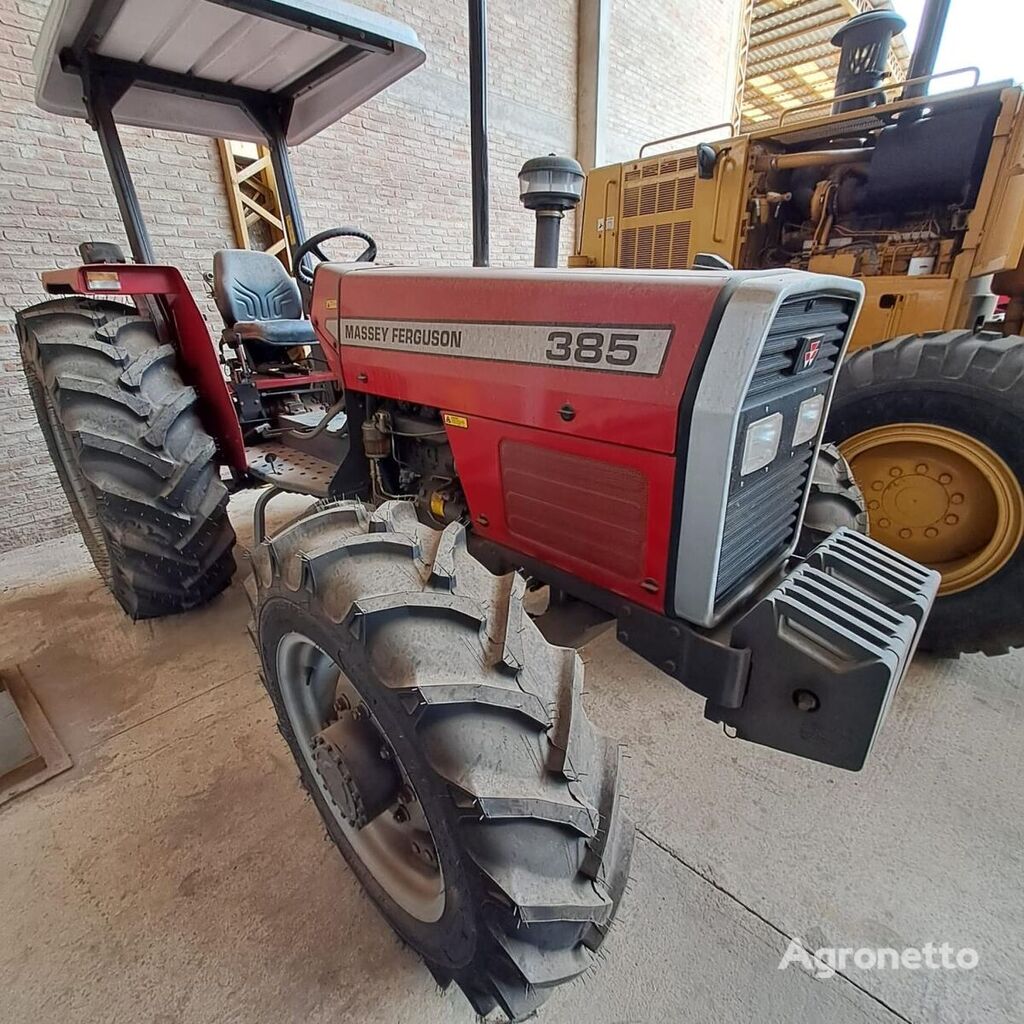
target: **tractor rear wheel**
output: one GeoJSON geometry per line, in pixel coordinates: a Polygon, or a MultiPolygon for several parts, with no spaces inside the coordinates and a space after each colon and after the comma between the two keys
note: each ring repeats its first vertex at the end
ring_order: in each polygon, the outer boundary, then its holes
{"type": "Polygon", "coordinates": [[[1024,338],[964,330],[903,337],[856,352],[844,365],[837,386],[826,431],[848,460],[868,504],[869,530],[872,537],[943,573],[939,593],[921,642],[922,649],[948,656],[977,651],[995,655],[1024,644],[1024,476],[1024,338]]]}
{"type": "Polygon", "coordinates": [[[528,1016],[556,988],[592,968],[625,886],[634,833],[617,790],[620,747],[595,733],[581,706],[583,666],[577,651],[550,646],[523,610],[525,582],[518,574],[496,578],[467,551],[465,528],[454,523],[440,533],[421,525],[408,502],[390,501],[374,512],[358,502],[323,503],[256,549],[253,559],[257,590],[254,634],[278,724],[327,830],[367,892],[399,935],[420,954],[441,985],[456,981],[481,1015],[497,1007],[514,1020],[528,1016]]]}
{"type": "Polygon", "coordinates": [[[177,373],[173,346],[161,344],[154,323],[126,305],[73,297],[45,302],[16,314],[23,363],[39,423],[61,483],[97,570],[125,611],[136,620],[184,611],[206,603],[227,586],[235,569],[233,550],[235,536],[227,516],[228,494],[216,467],[214,441],[202,428],[195,409],[196,394],[177,373]]]}

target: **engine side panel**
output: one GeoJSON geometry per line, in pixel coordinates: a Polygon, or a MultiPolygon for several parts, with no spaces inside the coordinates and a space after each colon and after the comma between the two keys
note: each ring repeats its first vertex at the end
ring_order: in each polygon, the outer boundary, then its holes
{"type": "Polygon", "coordinates": [[[352,270],[350,265],[325,265],[317,270],[312,319],[331,362],[346,388],[528,426],[556,433],[671,454],[676,450],[679,404],[716,301],[726,282],[726,275],[704,272],[691,275],[592,271],[464,269],[451,270],[381,269],[352,270]],[[459,335],[461,346],[424,345],[403,336],[425,324],[459,335]],[[596,363],[578,349],[581,334],[601,334],[604,358],[596,363]],[[359,339],[339,337],[347,323],[365,333],[359,339]],[[631,366],[613,361],[630,357],[622,345],[637,347],[637,358],[631,366]],[[636,335],[640,338],[614,343],[613,335],[636,335]],[[384,332],[371,337],[374,325],[384,332]]]}
{"type": "Polygon", "coordinates": [[[317,271],[312,315],[328,357],[348,389],[440,408],[474,526],[481,535],[655,609],[664,608],[672,528],[680,407],[694,362],[727,280],[726,275],[572,271],[352,269],[327,265],[317,271]]]}

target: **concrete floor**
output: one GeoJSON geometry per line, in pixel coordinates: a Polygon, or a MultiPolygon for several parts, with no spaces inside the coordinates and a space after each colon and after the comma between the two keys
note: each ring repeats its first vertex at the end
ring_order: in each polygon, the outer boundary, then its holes
{"type": "MultiPolygon", "coordinates": [[[[240,582],[203,612],[135,626],[123,617],[93,574],[80,542],[70,538],[0,558],[0,667],[19,664],[75,762],[72,770],[0,810],[0,1023],[5,1024],[170,1024],[332,1022],[468,1024],[474,1017],[457,991],[439,993],[426,970],[390,933],[328,843],[275,728],[245,629],[249,610],[240,582]]],[[[1024,995],[1020,958],[1024,943],[1022,875],[1024,655],[943,663],[919,659],[898,696],[869,769],[853,776],[726,739],[700,716],[701,703],[604,634],[587,646],[587,707],[599,726],[629,743],[628,786],[640,833],[629,890],[596,974],[550,999],[540,1020],[594,1024],[706,1024],[721,1021],[767,1024],[891,1024],[895,1022],[1019,1024],[1024,995]],[[792,935],[812,946],[920,946],[929,941],[976,948],[981,961],[974,971],[847,971],[845,976],[818,981],[798,968],[776,969],[792,935]]],[[[248,498],[233,508],[243,542],[248,540],[248,498]]]]}

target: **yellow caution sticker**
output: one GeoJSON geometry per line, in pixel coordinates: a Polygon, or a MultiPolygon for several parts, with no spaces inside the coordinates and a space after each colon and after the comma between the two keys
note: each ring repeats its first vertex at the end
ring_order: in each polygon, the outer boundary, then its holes
{"type": "Polygon", "coordinates": [[[327,299],[325,302],[325,308],[329,310],[337,309],[338,303],[336,299],[327,299]]]}
{"type": "Polygon", "coordinates": [[[468,419],[463,416],[450,413],[443,413],[443,421],[446,426],[461,428],[468,428],[468,419]]]}

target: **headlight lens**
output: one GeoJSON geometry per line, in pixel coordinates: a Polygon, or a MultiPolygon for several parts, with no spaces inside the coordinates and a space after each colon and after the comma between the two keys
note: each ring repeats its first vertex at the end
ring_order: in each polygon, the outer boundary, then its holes
{"type": "Polygon", "coordinates": [[[783,420],[782,413],[774,413],[750,424],[746,433],[740,470],[741,475],[747,475],[769,465],[774,459],[779,449],[783,420]]]}
{"type": "Polygon", "coordinates": [[[819,394],[803,401],[799,407],[793,441],[794,447],[815,437],[820,427],[824,405],[824,395],[819,394]]]}

